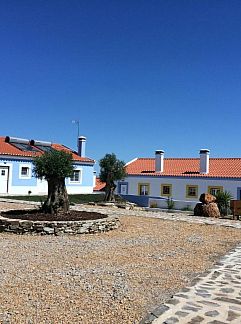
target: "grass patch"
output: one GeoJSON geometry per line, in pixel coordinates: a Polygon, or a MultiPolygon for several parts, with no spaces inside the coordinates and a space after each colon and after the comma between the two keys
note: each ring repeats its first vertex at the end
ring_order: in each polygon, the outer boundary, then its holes
{"type": "Polygon", "coordinates": [[[21,200],[27,201],[40,202],[45,200],[47,196],[28,195],[23,195],[19,196],[0,196],[0,198],[6,199],[21,200]]]}
{"type": "MultiPolygon", "coordinates": [[[[99,202],[103,202],[104,198],[104,194],[68,194],[69,198],[70,204],[82,204],[92,202],[98,203],[99,202]]],[[[27,195],[23,196],[1,196],[0,198],[9,199],[20,200],[38,202],[43,202],[46,200],[47,196],[30,195],[27,195]]],[[[116,201],[121,202],[119,201],[124,201],[118,196],[116,196],[116,201]]]]}

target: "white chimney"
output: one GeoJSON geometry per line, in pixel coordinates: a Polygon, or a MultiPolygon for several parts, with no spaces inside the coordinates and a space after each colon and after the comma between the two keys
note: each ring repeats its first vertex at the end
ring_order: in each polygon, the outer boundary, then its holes
{"type": "Polygon", "coordinates": [[[86,141],[86,137],[82,136],[81,136],[79,137],[78,138],[78,155],[81,157],[85,157],[85,153],[86,141]]]}
{"type": "Polygon", "coordinates": [[[164,168],[164,151],[162,150],[156,150],[155,153],[155,172],[163,172],[164,168]]]}
{"type": "Polygon", "coordinates": [[[200,173],[203,174],[208,174],[209,172],[209,158],[210,150],[206,149],[201,149],[200,152],[200,173]]]}

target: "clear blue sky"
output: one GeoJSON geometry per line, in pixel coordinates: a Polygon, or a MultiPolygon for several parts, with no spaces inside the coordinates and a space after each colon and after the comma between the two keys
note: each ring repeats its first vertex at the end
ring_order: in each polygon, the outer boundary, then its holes
{"type": "Polygon", "coordinates": [[[133,158],[153,156],[156,149],[163,149],[167,157],[198,157],[199,148],[209,148],[212,156],[241,156],[241,0],[55,0],[1,0],[0,5],[0,80],[1,136],[6,135],[57,142],[76,149],[77,126],[70,122],[74,119],[80,119],[80,134],[87,137],[87,156],[98,160],[107,153],[116,153],[117,157],[127,162],[133,158]]]}

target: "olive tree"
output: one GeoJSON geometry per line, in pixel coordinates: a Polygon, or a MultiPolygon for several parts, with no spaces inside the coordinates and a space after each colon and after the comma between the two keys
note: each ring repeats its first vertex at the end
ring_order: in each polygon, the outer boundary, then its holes
{"type": "Polygon", "coordinates": [[[62,151],[53,150],[49,152],[46,152],[42,155],[34,159],[33,163],[34,165],[33,172],[35,176],[40,179],[45,179],[48,183],[48,196],[42,207],[44,212],[54,214],[58,213],[58,211],[69,212],[69,201],[65,183],[65,178],[70,177],[73,173],[74,169],[72,163],[72,154],[62,151]]]}
{"type": "Polygon", "coordinates": [[[116,187],[115,181],[123,179],[126,175],[125,168],[125,162],[117,159],[116,155],[113,153],[111,154],[107,154],[101,159],[99,163],[100,167],[100,173],[99,177],[101,181],[106,183],[105,190],[105,196],[104,200],[107,201],[113,201],[115,200],[114,191],[116,187]]]}

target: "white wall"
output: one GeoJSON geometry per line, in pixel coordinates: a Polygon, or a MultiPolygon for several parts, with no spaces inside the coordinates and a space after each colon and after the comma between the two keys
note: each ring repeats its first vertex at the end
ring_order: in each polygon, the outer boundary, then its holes
{"type": "Polygon", "coordinates": [[[241,181],[234,180],[230,179],[225,179],[193,178],[159,177],[136,176],[136,177],[130,176],[132,177],[127,177],[124,181],[128,182],[128,195],[138,195],[138,183],[150,183],[150,192],[149,196],[160,197],[161,193],[161,184],[172,184],[172,193],[171,197],[175,200],[185,202],[187,206],[187,204],[195,205],[199,200],[200,195],[203,193],[208,192],[208,186],[222,186],[224,191],[225,190],[229,191],[232,195],[234,199],[237,199],[237,188],[240,187],[241,189],[241,181]],[[198,198],[192,198],[186,197],[186,185],[193,185],[198,186],[198,198]]]}
{"type": "Polygon", "coordinates": [[[74,186],[70,187],[66,186],[68,194],[86,194],[93,193],[93,187],[91,186],[80,186],[72,187],[74,186]]]}
{"type": "MultiPolygon", "coordinates": [[[[185,208],[191,210],[193,210],[196,205],[198,201],[182,200],[177,200],[173,199],[174,205],[174,209],[180,210],[185,208]]],[[[152,208],[156,207],[157,208],[161,208],[166,209],[168,208],[167,199],[163,199],[151,198],[149,200],[149,205],[148,207],[152,208]]]]}

